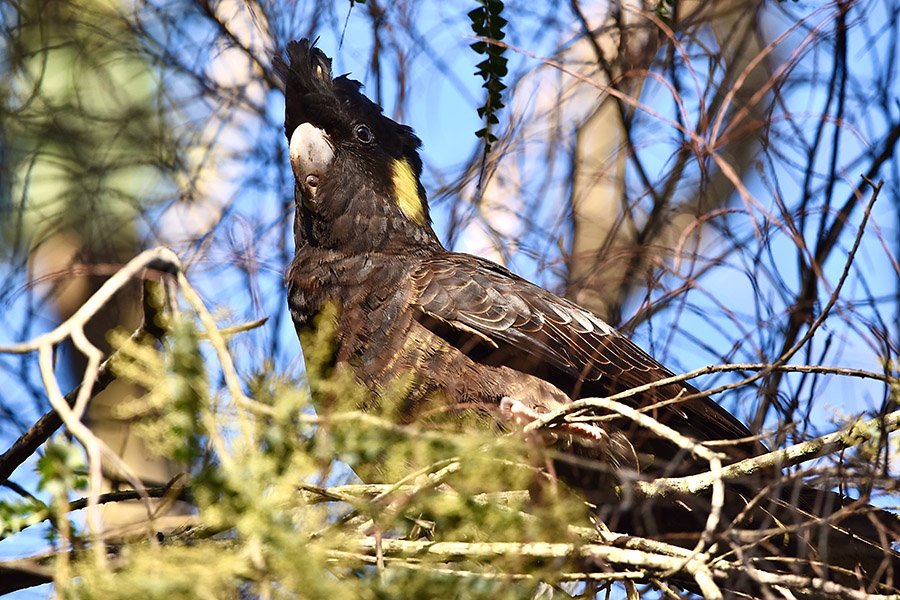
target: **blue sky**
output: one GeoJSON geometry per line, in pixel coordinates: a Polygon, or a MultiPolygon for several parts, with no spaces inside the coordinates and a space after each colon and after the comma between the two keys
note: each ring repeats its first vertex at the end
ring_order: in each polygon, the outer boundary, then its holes
{"type": "MultiPolygon", "coordinates": [[[[413,126],[423,141],[426,187],[431,187],[475,153],[480,145],[473,132],[481,126],[475,110],[481,100],[481,81],[472,75],[479,57],[466,49],[471,35],[467,21],[455,5],[434,2],[418,14],[416,37],[407,39],[411,49],[425,41],[438,52],[439,64],[424,52],[414,56],[406,80],[406,93],[416,95],[405,113],[397,109],[396,63],[386,59],[383,94],[385,113],[413,126]]],[[[224,322],[239,322],[268,315],[267,327],[234,342],[240,365],[247,374],[264,359],[273,359],[276,370],[302,374],[298,343],[288,317],[280,279],[286,262],[276,251],[261,252],[259,281],[250,283],[242,273],[204,261],[192,266],[191,279],[200,288],[208,302],[225,314],[224,322]],[[250,299],[246,290],[258,284],[258,296],[250,299]]],[[[242,251],[242,244],[253,246],[253,234],[263,227],[269,240],[280,236],[287,226],[280,209],[291,189],[246,188],[236,191],[228,222],[215,233],[213,257],[227,258],[229,250],[242,251]]],[[[342,44],[339,40],[343,22],[320,32],[319,46],[334,58],[334,73],[347,72],[364,83],[370,96],[377,92],[368,60],[372,25],[359,6],[349,13],[342,44]]],[[[634,339],[651,351],[670,358],[674,370],[697,368],[715,361],[715,357],[676,331],[670,345],[657,346],[667,337],[659,334],[673,324],[665,313],[637,331],[634,339]]],[[[839,161],[846,164],[845,177],[834,196],[842,199],[856,183],[861,166],[852,161],[857,152],[883,135],[885,121],[876,113],[853,112],[850,106],[839,161]]],[[[868,290],[856,276],[846,285],[849,298],[895,294],[897,283],[877,237],[867,234],[860,252],[860,264],[866,269],[868,290]]],[[[826,389],[836,401],[820,405],[818,420],[826,431],[835,410],[850,412],[876,406],[881,400],[881,387],[875,383],[833,381],[826,389]]],[[[717,307],[693,295],[698,310],[678,315],[677,328],[711,342],[717,348],[727,348],[736,342],[734,330],[708,317],[717,307]]],[[[753,291],[750,282],[737,276],[735,269],[721,268],[703,279],[704,288],[715,290],[719,301],[752,319],[751,308],[745,301],[753,291]]],[[[853,75],[861,81],[877,78],[872,55],[880,55],[884,62],[895,51],[884,36],[871,48],[864,39],[865,27],[861,25],[852,30],[849,53],[853,75]]],[[[819,341],[832,334],[842,341],[842,351],[834,356],[841,365],[879,370],[878,359],[861,335],[837,329],[829,322],[818,335],[819,341]]],[[[541,31],[539,21],[514,23],[511,39],[539,56],[546,56],[562,41],[541,31]]],[[[798,108],[798,122],[807,134],[817,123],[812,117],[825,100],[816,87],[793,89],[785,101],[792,106],[807,108],[810,119],[798,108]]],[[[873,219],[897,249],[896,202],[884,199],[877,206],[873,219]]],[[[40,529],[0,544],[0,556],[16,556],[43,547],[40,529]]],[[[560,284],[525,253],[515,254],[511,268],[546,285],[560,284]]],[[[785,279],[796,279],[796,266],[789,243],[783,237],[773,242],[773,251],[790,258],[777,263],[785,279]]],[[[659,134],[655,144],[644,149],[659,155],[659,173],[663,175],[677,139],[659,134]]],[[[796,194],[799,183],[796,169],[774,167],[784,196],[796,194]]],[[[672,108],[664,92],[649,85],[641,99],[663,112],[672,108]]],[[[766,204],[772,191],[760,175],[751,173],[745,183],[766,204]]],[[[535,68],[536,59],[510,51],[511,73],[516,74],[535,68]]],[[[283,101],[275,91],[267,97],[268,121],[273,125],[282,119],[283,101]]],[[[791,23],[775,9],[767,20],[773,37],[791,23]]],[[[25,399],[28,392],[12,384],[16,372],[0,372],[0,385],[25,399]]],[[[434,210],[435,230],[443,237],[448,226],[446,209],[434,210]]],[[[802,38],[800,32],[773,56],[782,61],[802,38]]],[[[6,308],[12,312],[28,310],[26,294],[20,294],[6,308]]],[[[834,282],[843,264],[837,258],[826,264],[826,275],[834,282]]],[[[825,49],[814,56],[816,69],[825,70],[831,59],[825,49]]],[[[881,22],[885,4],[872,2],[871,23],[881,22]]],[[[22,419],[27,422],[38,416],[30,403],[22,403],[22,419]]],[[[45,589],[18,593],[17,598],[45,598],[45,589]]],[[[17,285],[24,285],[24,278],[0,265],[0,275],[13,277],[17,285]]],[[[267,141],[276,138],[280,132],[264,129],[252,133],[267,141]]],[[[16,481],[28,485],[28,463],[13,476],[16,481]]],[[[744,419],[739,395],[733,395],[729,405],[744,419]]],[[[823,168],[831,158],[825,151],[816,159],[823,168]]],[[[50,316],[37,322],[38,329],[51,326],[50,316]]],[[[269,169],[290,171],[286,163],[269,165],[269,169]]],[[[699,382],[701,386],[721,382],[722,376],[699,382]]],[[[750,234],[749,221],[734,226],[750,234]]],[[[895,193],[890,182],[884,194],[895,193]]],[[[524,165],[539,171],[540,164],[524,165]]],[[[896,84],[888,93],[897,96],[896,84]]],[[[0,344],[9,340],[0,333],[0,344]]],[[[816,5],[807,3],[811,13],[816,5]]],[[[548,202],[546,211],[556,206],[548,202]]]]}

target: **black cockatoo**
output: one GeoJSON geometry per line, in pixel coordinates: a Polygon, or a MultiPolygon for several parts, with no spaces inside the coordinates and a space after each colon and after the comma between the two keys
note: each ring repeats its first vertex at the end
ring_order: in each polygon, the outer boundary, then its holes
{"type": "MultiPolygon", "coordinates": [[[[332,77],[330,58],[305,39],[287,44],[286,59],[276,56],[275,67],[285,86],[286,109],[285,128],[296,185],[296,253],[287,275],[289,309],[298,333],[310,329],[326,303],[336,306],[335,363],[347,366],[376,397],[400,377],[414,375],[403,404],[402,419],[413,422],[423,411],[457,406],[476,407],[507,429],[533,420],[579,398],[605,397],[671,376],[671,372],[590,311],[522,279],[501,266],[475,256],[446,251],[433,231],[421,175],[420,141],[411,128],[382,115],[382,109],[361,93],[361,84],[345,76],[332,77]]],[[[647,478],[685,475],[708,470],[710,463],[686,452],[671,441],[622,417],[612,416],[600,424],[559,426],[550,436],[558,448],[553,464],[554,474],[595,504],[597,513],[619,531],[693,543],[705,524],[710,499],[682,497],[659,500],[652,506],[622,506],[615,492],[621,474],[647,478]]],[[[660,386],[623,400],[698,443],[719,441],[715,448],[731,463],[766,451],[739,420],[685,382],[660,386]]],[[[824,556],[815,530],[804,538],[811,555],[852,570],[858,569],[891,585],[890,567],[899,564],[882,542],[878,526],[858,516],[828,527],[829,556],[824,556]]],[[[833,512],[845,501],[836,494],[804,487],[788,500],[785,492],[749,516],[750,527],[797,521],[795,516],[829,500],[833,512]]],[[[730,482],[723,513],[725,525],[744,508],[759,482],[730,482]]],[[[780,549],[787,555],[799,544],[785,541],[780,549]]]]}

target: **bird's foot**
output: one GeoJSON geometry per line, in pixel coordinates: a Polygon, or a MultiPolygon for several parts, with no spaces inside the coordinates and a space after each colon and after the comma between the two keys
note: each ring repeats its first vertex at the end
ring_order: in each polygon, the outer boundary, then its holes
{"type": "MultiPolygon", "coordinates": [[[[501,415],[507,420],[522,428],[531,423],[540,419],[544,416],[523,402],[511,397],[503,397],[500,402],[501,415]]],[[[583,423],[565,423],[555,424],[547,433],[556,434],[563,433],[598,442],[608,441],[609,437],[607,432],[599,426],[583,423]]]]}

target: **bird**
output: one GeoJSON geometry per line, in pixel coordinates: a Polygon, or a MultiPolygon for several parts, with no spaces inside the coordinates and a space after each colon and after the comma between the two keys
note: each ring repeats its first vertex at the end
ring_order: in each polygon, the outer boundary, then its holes
{"type": "MultiPolygon", "coordinates": [[[[292,41],[272,60],[285,92],[285,130],[295,185],[295,253],[286,275],[288,310],[302,342],[326,307],[334,307],[333,364],[345,367],[369,393],[368,404],[404,385],[398,419],[409,424],[425,415],[474,407],[506,431],[522,427],[582,398],[604,398],[672,377],[673,373],[593,312],[536,285],[487,259],[446,250],[434,231],[422,177],[421,142],[411,127],[395,122],[362,92],[362,84],[346,75],[333,76],[330,58],[311,41],[292,41]]],[[[581,493],[602,517],[627,534],[660,536],[688,546],[695,542],[706,526],[709,496],[686,495],[645,506],[626,506],[616,490],[624,477],[676,477],[709,471],[709,463],[671,440],[616,413],[597,424],[561,423],[547,435],[556,450],[550,468],[555,476],[581,493]]],[[[739,419],[685,381],[652,386],[620,400],[696,443],[713,443],[726,464],[755,456],[768,450],[739,419]]],[[[831,542],[846,542],[839,554],[846,568],[882,573],[885,554],[878,527],[865,519],[850,519],[831,528],[831,542]]],[[[755,512],[756,526],[781,520],[772,507],[803,511],[825,498],[839,507],[848,502],[837,493],[802,487],[794,500],[775,496],[768,507],[755,512]]],[[[740,514],[761,483],[731,483],[724,509],[725,520],[740,514]]],[[[814,554],[817,542],[807,543],[814,554]]]]}

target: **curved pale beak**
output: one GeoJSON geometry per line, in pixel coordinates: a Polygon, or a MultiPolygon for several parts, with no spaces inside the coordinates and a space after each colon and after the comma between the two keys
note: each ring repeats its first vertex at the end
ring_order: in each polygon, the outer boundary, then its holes
{"type": "Polygon", "coordinates": [[[334,155],[334,148],[328,135],[322,130],[307,122],[299,125],[291,135],[289,147],[290,160],[297,182],[307,199],[314,199],[322,179],[333,161],[334,155]]]}

